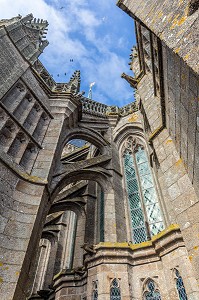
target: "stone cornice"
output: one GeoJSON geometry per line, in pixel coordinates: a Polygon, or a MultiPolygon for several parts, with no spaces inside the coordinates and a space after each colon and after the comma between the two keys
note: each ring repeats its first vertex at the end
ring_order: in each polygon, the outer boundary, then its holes
{"type": "Polygon", "coordinates": [[[85,260],[84,264],[85,265],[73,270],[64,270],[54,276],[53,280],[54,282],[54,287],[57,291],[61,288],[65,287],[78,286],[83,286],[86,282],[87,270],[97,266],[101,264],[127,264],[133,266],[146,264],[160,261],[161,257],[181,247],[185,247],[184,244],[179,225],[177,224],[173,224],[155,236],[149,241],[138,244],[126,243],[128,242],[120,243],[102,242],[94,246],[96,253],[91,255],[87,254],[85,256],[85,260]]]}
{"type": "Polygon", "coordinates": [[[96,254],[91,256],[86,255],[85,264],[87,268],[91,268],[97,265],[102,264],[124,264],[135,265],[144,264],[156,261],[160,261],[161,257],[180,247],[184,247],[184,242],[180,230],[179,226],[177,224],[173,224],[155,236],[149,241],[144,242],[139,244],[133,244],[130,242],[119,243],[103,242],[95,246],[96,254]]]}

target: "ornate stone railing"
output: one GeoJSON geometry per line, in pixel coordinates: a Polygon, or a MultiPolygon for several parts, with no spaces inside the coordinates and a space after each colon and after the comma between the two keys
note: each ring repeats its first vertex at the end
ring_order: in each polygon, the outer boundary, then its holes
{"type": "Polygon", "coordinates": [[[83,99],[83,96],[81,100],[82,104],[82,111],[85,113],[93,114],[94,115],[103,116],[105,117],[111,114],[117,114],[123,116],[127,115],[134,112],[138,110],[136,102],[132,102],[120,108],[117,106],[109,106],[92,100],[84,97],[83,99]]]}
{"type": "MultiPolygon", "coordinates": [[[[137,102],[132,102],[120,108],[117,106],[109,106],[105,104],[91,100],[91,99],[85,97],[81,97],[82,108],[82,112],[92,114],[98,116],[102,116],[106,117],[111,114],[117,114],[123,116],[127,115],[134,112],[138,110],[136,103],[137,102]]],[[[42,63],[38,60],[34,63],[33,67],[34,69],[40,76],[44,82],[48,87],[51,91],[56,92],[63,93],[68,91],[72,91],[72,87],[71,83],[74,78],[75,77],[72,77],[72,78],[69,83],[56,83],[52,77],[45,68],[42,63]]],[[[76,71],[73,76],[79,76],[80,76],[79,71],[76,71]]]]}
{"type": "Polygon", "coordinates": [[[83,112],[92,114],[101,116],[105,116],[107,111],[108,106],[104,104],[94,101],[85,97],[82,97],[81,101],[82,103],[82,110],[83,112]]]}

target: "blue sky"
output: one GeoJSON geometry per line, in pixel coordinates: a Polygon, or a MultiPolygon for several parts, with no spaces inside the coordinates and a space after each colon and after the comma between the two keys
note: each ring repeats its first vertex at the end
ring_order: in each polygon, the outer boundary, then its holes
{"type": "Polygon", "coordinates": [[[45,66],[56,82],[67,82],[75,70],[81,70],[81,90],[85,91],[85,96],[88,96],[89,84],[95,82],[93,89],[93,100],[112,105],[122,106],[133,101],[133,91],[125,80],[119,77],[123,71],[131,75],[128,65],[130,50],[135,43],[134,32],[134,24],[131,18],[116,6],[116,0],[29,0],[0,0],[0,18],[10,18],[19,14],[23,16],[32,13],[37,18],[47,19],[49,26],[47,37],[50,44],[39,58],[45,66]],[[73,62],[69,61],[73,58],[73,62]]]}

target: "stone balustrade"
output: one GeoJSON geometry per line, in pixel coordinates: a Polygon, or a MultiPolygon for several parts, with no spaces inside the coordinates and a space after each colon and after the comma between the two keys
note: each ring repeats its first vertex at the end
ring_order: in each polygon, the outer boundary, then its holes
{"type": "Polygon", "coordinates": [[[82,105],[82,110],[83,112],[93,114],[93,115],[106,116],[113,114],[118,114],[122,116],[124,116],[134,112],[138,110],[136,103],[137,102],[132,102],[120,108],[117,106],[109,106],[92,100],[84,97],[84,98],[81,99],[82,105]]]}
{"type": "MultiPolygon", "coordinates": [[[[103,116],[106,117],[107,115],[114,114],[118,114],[122,116],[124,116],[134,112],[138,110],[136,103],[137,102],[132,102],[120,108],[117,106],[109,106],[105,104],[97,102],[85,97],[81,97],[82,109],[83,113],[88,113],[99,116],[103,116]]],[[[52,77],[45,68],[42,63],[38,60],[37,60],[33,66],[34,70],[39,74],[42,79],[51,91],[56,92],[62,93],[67,92],[70,90],[70,84],[66,83],[56,83],[52,77]]]]}

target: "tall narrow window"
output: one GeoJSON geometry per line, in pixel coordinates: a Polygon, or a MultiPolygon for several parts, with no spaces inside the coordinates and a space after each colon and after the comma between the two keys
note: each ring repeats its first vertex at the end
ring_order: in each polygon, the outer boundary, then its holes
{"type": "Polygon", "coordinates": [[[101,188],[100,197],[100,242],[104,242],[104,193],[102,189],[101,188]]]}
{"type": "Polygon", "coordinates": [[[110,300],[121,300],[121,293],[118,280],[115,277],[112,281],[110,291],[110,300]]]}
{"type": "Polygon", "coordinates": [[[149,279],[146,284],[145,287],[144,295],[143,299],[146,300],[161,300],[161,298],[159,290],[157,289],[155,284],[153,280],[151,279],[149,279]]]}
{"type": "Polygon", "coordinates": [[[186,292],[183,281],[182,277],[180,275],[179,271],[176,269],[174,269],[176,278],[176,286],[178,293],[179,299],[182,300],[188,300],[186,292]]]}
{"type": "Polygon", "coordinates": [[[123,149],[124,167],[129,205],[132,229],[132,237],[134,243],[140,243],[149,239],[164,229],[164,225],[162,219],[160,208],[156,191],[153,179],[147,157],[146,153],[143,146],[134,137],[129,137],[126,142],[123,149]]]}
{"type": "Polygon", "coordinates": [[[98,281],[96,280],[97,281],[93,281],[93,293],[92,300],[98,300],[98,281]]]}

